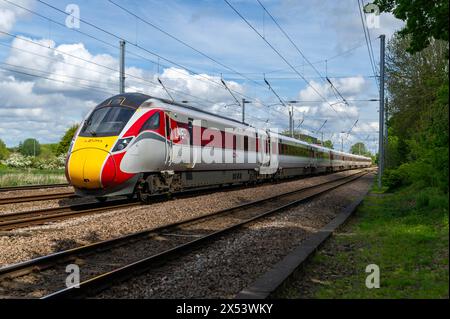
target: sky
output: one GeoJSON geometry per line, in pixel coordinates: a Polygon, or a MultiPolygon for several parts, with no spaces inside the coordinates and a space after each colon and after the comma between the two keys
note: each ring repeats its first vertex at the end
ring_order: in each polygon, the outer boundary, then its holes
{"type": "MultiPolygon", "coordinates": [[[[260,36],[223,0],[93,0],[89,1],[41,0],[0,0],[0,137],[10,148],[32,136],[43,143],[57,143],[68,127],[81,121],[96,104],[119,92],[119,39],[125,39],[126,92],[140,92],[154,96],[184,101],[203,109],[237,119],[241,119],[241,109],[234,98],[220,82],[224,81],[239,101],[244,97],[252,103],[246,104],[246,121],[254,126],[282,131],[289,126],[289,105],[283,106],[276,95],[284,102],[293,101],[294,126],[306,134],[333,141],[336,149],[340,149],[342,141],[346,152],[356,142],[363,141],[374,154],[378,144],[378,102],[366,100],[378,99],[378,90],[365,39],[357,0],[259,0],[293,42],[295,47],[285,36],[257,0],[227,0],[253,26],[260,36]],[[75,6],[80,12],[80,21],[67,16],[75,6]],[[159,78],[169,93],[158,83],[159,78]],[[332,89],[327,76],[337,91],[332,89]]],[[[380,14],[378,26],[369,30],[375,61],[379,63],[379,34],[385,34],[388,41],[404,24],[390,14],[380,14]]]]}

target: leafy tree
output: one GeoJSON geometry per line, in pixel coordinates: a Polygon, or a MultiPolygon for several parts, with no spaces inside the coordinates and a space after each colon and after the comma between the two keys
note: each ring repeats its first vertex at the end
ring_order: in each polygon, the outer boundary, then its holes
{"type": "MultiPolygon", "coordinates": [[[[312,144],[319,144],[319,140],[317,138],[304,134],[301,133],[297,131],[294,131],[293,137],[302,141],[312,144]]],[[[287,130],[285,131],[284,131],[280,134],[286,136],[291,137],[291,135],[289,131],[287,130]]]]}
{"type": "Polygon", "coordinates": [[[370,151],[369,153],[364,143],[360,142],[358,142],[351,146],[350,151],[353,154],[366,156],[370,156],[370,151]]]}
{"type": "Polygon", "coordinates": [[[69,128],[61,139],[57,147],[56,151],[57,155],[64,154],[68,152],[69,147],[74,135],[78,129],[79,125],[74,125],[69,128]]]}
{"type": "Polygon", "coordinates": [[[448,41],[449,33],[449,18],[448,14],[449,8],[449,0],[375,0],[374,4],[378,5],[381,12],[392,12],[396,18],[400,19],[406,22],[406,26],[398,33],[403,37],[409,37],[411,41],[407,49],[409,53],[417,53],[430,45],[432,39],[448,41]]]}
{"type": "Polygon", "coordinates": [[[19,151],[22,155],[27,156],[37,156],[40,154],[41,150],[39,142],[36,139],[32,138],[28,138],[30,139],[26,139],[23,143],[21,143],[19,147],[19,151]]]}
{"type": "Polygon", "coordinates": [[[7,158],[9,154],[9,152],[7,148],[5,143],[0,139],[0,160],[3,160],[7,158]]]}
{"type": "Polygon", "coordinates": [[[448,65],[448,42],[439,40],[432,40],[428,47],[419,52],[412,54],[407,51],[411,42],[410,38],[397,35],[389,43],[387,47],[386,68],[388,94],[389,98],[388,109],[389,116],[388,125],[389,130],[386,160],[387,176],[405,179],[401,183],[421,183],[425,186],[434,186],[448,192],[448,145],[449,137],[448,100],[449,96],[448,65]]]}
{"type": "Polygon", "coordinates": [[[55,143],[51,143],[53,144],[41,144],[41,152],[39,156],[40,158],[48,160],[55,158],[57,153],[56,152],[57,148],[59,144],[55,143]]]}
{"type": "Polygon", "coordinates": [[[334,147],[334,146],[331,140],[326,140],[325,142],[324,140],[323,146],[328,148],[333,149],[334,147]]]}

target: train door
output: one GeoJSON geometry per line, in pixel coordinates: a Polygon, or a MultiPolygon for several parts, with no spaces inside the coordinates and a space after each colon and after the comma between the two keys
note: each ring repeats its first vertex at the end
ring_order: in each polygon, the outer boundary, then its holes
{"type": "MultiPolygon", "coordinates": [[[[189,144],[189,148],[188,146],[189,154],[189,162],[187,165],[188,168],[194,168],[196,164],[197,155],[198,151],[195,145],[194,144],[194,119],[190,118],[188,118],[188,124],[189,144]]],[[[200,150],[201,153],[201,148],[200,150]]],[[[201,147],[201,143],[200,146],[201,147]]]]}
{"type": "Polygon", "coordinates": [[[173,165],[172,164],[173,150],[173,146],[172,135],[171,137],[172,131],[170,121],[170,116],[169,118],[168,114],[164,113],[165,133],[166,140],[165,147],[165,156],[166,154],[165,160],[165,164],[169,166],[173,165]]]}
{"type": "Polygon", "coordinates": [[[316,152],[316,150],[315,149],[311,147],[310,150],[310,167],[315,167],[313,168],[317,167],[316,152]]]}
{"type": "Polygon", "coordinates": [[[269,141],[269,145],[270,161],[269,165],[274,173],[278,171],[279,165],[279,139],[276,135],[272,136],[273,135],[269,132],[268,131],[269,141]]]}
{"type": "Polygon", "coordinates": [[[333,171],[334,163],[335,163],[334,160],[334,155],[333,151],[328,152],[330,153],[330,166],[333,171]]]}
{"type": "Polygon", "coordinates": [[[260,168],[260,174],[273,174],[277,172],[278,168],[278,140],[276,136],[272,137],[269,131],[259,134],[260,141],[259,148],[259,152],[261,157],[260,168]]]}

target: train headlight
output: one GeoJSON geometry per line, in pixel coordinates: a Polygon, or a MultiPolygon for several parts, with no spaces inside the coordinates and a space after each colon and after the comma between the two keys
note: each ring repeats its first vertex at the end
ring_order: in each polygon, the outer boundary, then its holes
{"type": "Polygon", "coordinates": [[[127,147],[133,138],[131,137],[129,138],[120,139],[117,143],[113,150],[113,152],[115,152],[123,150],[127,147]]]}

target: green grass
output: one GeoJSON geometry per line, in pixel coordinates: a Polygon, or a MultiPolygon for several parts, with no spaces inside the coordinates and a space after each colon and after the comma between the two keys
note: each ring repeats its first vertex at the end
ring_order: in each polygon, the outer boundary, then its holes
{"type": "Polygon", "coordinates": [[[449,282],[448,252],[449,246],[449,220],[448,211],[449,197],[434,188],[421,189],[417,186],[411,186],[389,194],[378,190],[367,197],[356,213],[356,217],[319,250],[305,270],[305,277],[319,279],[308,292],[306,296],[299,291],[299,285],[294,282],[286,287],[280,296],[289,297],[328,298],[448,298],[449,282]],[[366,276],[365,269],[368,264],[377,264],[380,269],[380,288],[368,289],[365,285],[366,276]]]}
{"type": "Polygon", "coordinates": [[[65,183],[67,182],[64,174],[64,170],[50,170],[28,169],[22,169],[8,168],[0,167],[0,187],[16,186],[27,185],[40,185],[60,183],[65,183]]]}

